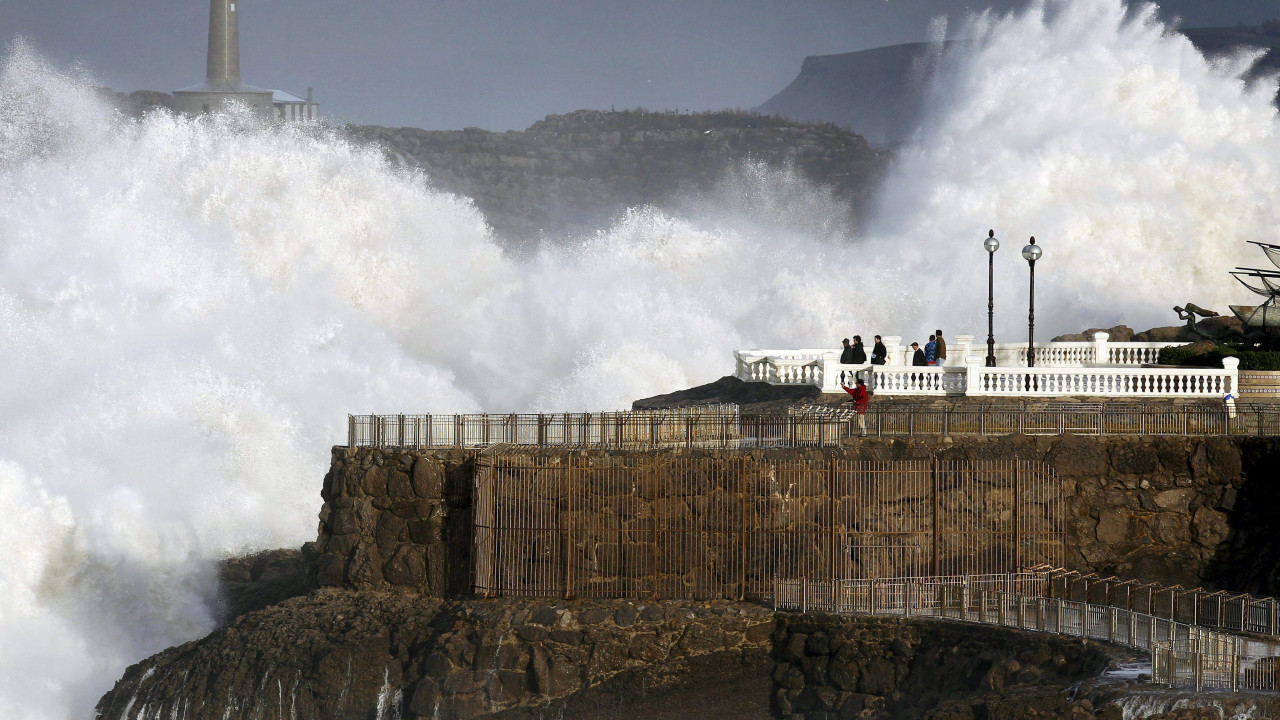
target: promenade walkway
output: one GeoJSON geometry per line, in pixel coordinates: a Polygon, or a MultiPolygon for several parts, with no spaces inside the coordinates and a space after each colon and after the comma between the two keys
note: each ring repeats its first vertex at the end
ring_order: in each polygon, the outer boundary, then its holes
{"type": "Polygon", "coordinates": [[[1147,651],[1151,658],[1151,681],[1171,687],[1280,691],[1280,639],[1277,635],[1277,604],[1275,599],[1200,590],[1190,591],[1110,578],[1103,580],[1061,570],[1039,569],[1013,574],[814,581],[803,579],[775,579],[774,608],[782,611],[922,617],[983,624],[1086,638],[1147,651]],[[1076,583],[1091,579],[1096,583],[1139,590],[1127,594],[1128,602],[1090,602],[1061,596],[1076,583]],[[1145,597],[1148,605],[1135,609],[1131,602],[1145,597]],[[1154,599],[1168,598],[1172,604],[1165,606],[1154,599]]]}

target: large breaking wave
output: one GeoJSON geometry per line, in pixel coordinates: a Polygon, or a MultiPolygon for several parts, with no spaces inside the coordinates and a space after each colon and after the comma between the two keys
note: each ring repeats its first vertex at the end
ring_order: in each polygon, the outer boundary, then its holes
{"type": "Polygon", "coordinates": [[[791,174],[748,165],[694,211],[638,208],[595,236],[559,241],[528,257],[508,256],[470,200],[434,190],[429,179],[322,128],[266,126],[236,113],[186,120],[158,112],[136,122],[115,116],[81,78],[48,65],[19,42],[10,47],[0,82],[0,518],[0,717],[81,718],[128,663],[211,628],[212,560],[256,549],[296,545],[313,538],[320,477],[348,412],[606,409],[726,375],[734,347],[832,345],[853,332],[916,335],[936,326],[979,334],[985,314],[983,236],[990,225],[1006,240],[998,257],[1000,334],[1019,331],[1026,268],[1016,251],[1031,233],[1044,245],[1037,304],[1045,333],[1113,323],[1162,324],[1176,302],[1223,303],[1235,297],[1224,270],[1250,259],[1243,241],[1268,237],[1277,229],[1274,83],[1249,87],[1240,79],[1250,58],[1209,62],[1143,12],[1128,14],[1117,0],[1040,4],[1020,16],[980,18],[965,34],[978,42],[942,62],[929,121],[899,161],[867,237],[843,237],[824,191],[805,193],[791,174]]]}

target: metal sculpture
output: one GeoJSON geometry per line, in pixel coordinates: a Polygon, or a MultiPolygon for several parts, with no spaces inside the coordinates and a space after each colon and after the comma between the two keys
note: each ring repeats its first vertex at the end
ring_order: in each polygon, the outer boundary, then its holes
{"type": "Polygon", "coordinates": [[[1221,317],[1219,313],[1188,302],[1185,307],[1174,307],[1180,320],[1184,320],[1191,333],[1216,343],[1239,342],[1249,346],[1270,346],[1275,344],[1280,336],[1280,246],[1256,241],[1248,241],[1260,247],[1276,269],[1266,269],[1239,267],[1229,273],[1246,288],[1266,299],[1257,305],[1232,305],[1228,307],[1243,326],[1241,331],[1217,324],[1207,325],[1196,318],[1212,318],[1221,317]]]}

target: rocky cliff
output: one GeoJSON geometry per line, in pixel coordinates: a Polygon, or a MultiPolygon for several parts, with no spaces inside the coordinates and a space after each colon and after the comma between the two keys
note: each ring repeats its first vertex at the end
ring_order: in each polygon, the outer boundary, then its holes
{"type": "Polygon", "coordinates": [[[837,221],[848,231],[856,227],[888,157],[871,149],[864,138],[830,124],[799,122],[734,111],[687,114],[628,111],[582,111],[550,116],[525,130],[498,133],[472,128],[452,132],[356,125],[346,128],[353,138],[375,142],[401,161],[424,169],[436,186],[473,198],[500,237],[521,242],[595,232],[619,218],[627,208],[649,205],[686,210],[698,197],[715,195],[717,186],[728,181],[736,185],[725,194],[747,211],[759,203],[772,204],[795,189],[778,186],[797,180],[813,185],[818,196],[825,190],[836,205],[845,205],[837,221]],[[770,180],[766,167],[780,171],[777,179],[770,180]]]}
{"type": "MultiPolygon", "coordinates": [[[[846,53],[806,57],[796,78],[786,87],[756,108],[763,113],[812,122],[828,122],[849,128],[878,144],[897,144],[908,139],[922,117],[929,74],[945,44],[910,43],[846,53]]],[[[1250,78],[1259,78],[1280,68],[1280,23],[1273,22],[1259,27],[1204,28],[1180,30],[1207,56],[1219,56],[1244,48],[1266,51],[1250,74],[1250,78]]]]}
{"type": "MultiPolygon", "coordinates": [[[[454,450],[409,452],[335,448],[333,469],[325,480],[319,539],[302,556],[324,589],[281,601],[300,586],[295,555],[272,552],[227,565],[222,578],[240,600],[229,624],[200,640],[165,651],[132,667],[98,705],[101,718],[139,720],[166,718],[520,718],[762,718],[925,717],[944,720],[1008,717],[1120,720],[1130,689],[1094,688],[1089,702],[1072,685],[1105,667],[1111,656],[1096,645],[1009,630],[969,628],[920,620],[794,617],[747,603],[647,600],[451,599],[459,571],[469,567],[472,452],[454,450]]],[[[776,450],[751,453],[759,462],[831,454],[850,460],[1025,458],[1054,465],[1067,497],[1067,564],[1076,569],[1189,585],[1207,584],[1259,594],[1280,589],[1280,536],[1274,511],[1280,491],[1273,482],[1280,440],[1263,438],[1106,437],[1067,435],[1005,438],[873,440],[834,450],[776,450]]],[[[655,453],[591,452],[613,463],[634,464],[655,453]]],[[[1172,706],[1168,718],[1194,717],[1172,706]]],[[[733,453],[707,450],[711,460],[733,453]]]]}

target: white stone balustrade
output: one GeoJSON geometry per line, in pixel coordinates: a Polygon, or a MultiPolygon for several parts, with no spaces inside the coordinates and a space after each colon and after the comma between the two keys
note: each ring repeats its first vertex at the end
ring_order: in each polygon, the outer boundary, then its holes
{"type": "Polygon", "coordinates": [[[1238,358],[1224,358],[1224,369],[1194,368],[1150,368],[1128,367],[1072,368],[989,368],[973,363],[968,369],[965,394],[977,396],[1048,396],[1179,397],[1222,398],[1238,386],[1238,358]]]}
{"type": "Polygon", "coordinates": [[[963,368],[892,366],[874,366],[870,386],[873,392],[886,395],[921,395],[928,396],[965,395],[966,375],[963,368]]]}
{"type": "Polygon", "coordinates": [[[1181,343],[1109,343],[1107,333],[1099,332],[1093,342],[1036,343],[1036,367],[1026,368],[1026,344],[996,345],[997,368],[985,367],[986,345],[974,345],[972,335],[958,335],[948,349],[947,367],[911,367],[909,346],[903,347],[899,336],[883,336],[890,364],[882,366],[840,364],[838,351],[821,349],[781,350],[747,350],[735,352],[736,375],[740,380],[785,385],[814,385],[826,393],[842,393],[841,384],[852,384],[855,377],[871,377],[870,388],[881,395],[928,396],[960,395],[999,396],[1221,397],[1238,391],[1238,359],[1225,357],[1223,369],[1142,367],[1155,362],[1160,349],[1181,343]]]}

